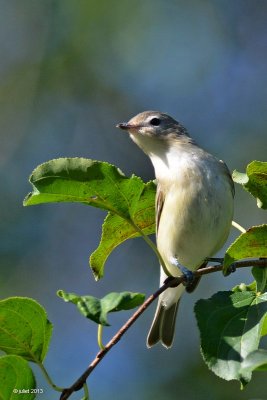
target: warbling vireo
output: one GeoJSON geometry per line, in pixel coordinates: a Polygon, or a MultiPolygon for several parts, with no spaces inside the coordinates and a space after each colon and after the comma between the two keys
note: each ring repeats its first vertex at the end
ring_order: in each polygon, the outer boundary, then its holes
{"type": "MultiPolygon", "coordinates": [[[[128,131],[132,140],[149,156],[154,167],[157,181],[156,207],[157,247],[166,265],[169,275],[176,277],[183,274],[190,275],[190,271],[194,271],[206,264],[206,260],[213,255],[222,247],[228,236],[232,221],[234,188],[230,173],[223,161],[219,160],[198,146],[181,124],[166,114],[156,111],[145,111],[135,116],[128,123],[121,123],[116,126],[128,131]]],[[[174,288],[169,288],[160,295],[156,312],[147,340],[147,346],[151,347],[159,341],[167,348],[172,346],[175,328],[175,323],[179,300],[185,289],[184,284],[174,288]]],[[[160,286],[164,283],[167,276],[161,267],[160,286]]],[[[187,291],[192,291],[194,284],[190,287],[190,282],[187,291]]]]}

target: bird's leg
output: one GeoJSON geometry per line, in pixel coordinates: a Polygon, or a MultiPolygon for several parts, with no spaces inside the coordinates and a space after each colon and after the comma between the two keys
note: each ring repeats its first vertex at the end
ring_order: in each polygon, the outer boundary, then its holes
{"type": "Polygon", "coordinates": [[[186,286],[191,285],[194,280],[194,276],[193,272],[184,266],[180,263],[179,262],[176,257],[171,257],[170,260],[171,264],[172,264],[178,268],[179,268],[182,273],[184,276],[186,280],[185,281],[183,284],[186,286]]]}

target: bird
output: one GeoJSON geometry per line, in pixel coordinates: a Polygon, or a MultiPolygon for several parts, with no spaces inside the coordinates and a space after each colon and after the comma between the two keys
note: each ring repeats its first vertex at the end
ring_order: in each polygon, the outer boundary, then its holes
{"type": "Polygon", "coordinates": [[[168,276],[177,277],[186,275],[188,286],[181,284],[177,287],[171,287],[164,291],[159,297],[155,315],[147,337],[147,347],[150,348],[159,342],[168,349],[172,346],[174,338],[177,312],[180,298],[186,288],[188,292],[192,292],[197,283],[197,279],[192,279],[194,271],[206,265],[208,260],[223,246],[228,237],[232,222],[234,205],[234,185],[229,171],[225,163],[203,149],[192,139],[184,126],[167,114],[159,111],[145,111],[136,115],[127,122],[119,123],[117,127],[128,132],[131,139],[150,159],[154,167],[157,185],[155,205],[156,215],[156,241],[157,247],[166,267],[161,266],[160,279],[160,285],[164,284],[168,276]]]}

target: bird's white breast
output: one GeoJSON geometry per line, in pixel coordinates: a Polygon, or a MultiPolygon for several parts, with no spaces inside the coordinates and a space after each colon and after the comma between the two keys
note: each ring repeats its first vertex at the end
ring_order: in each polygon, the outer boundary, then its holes
{"type": "Polygon", "coordinates": [[[157,235],[157,244],[160,252],[172,275],[179,275],[180,271],[170,263],[171,257],[176,257],[179,263],[193,271],[201,265],[205,258],[212,256],[224,243],[228,235],[231,224],[233,212],[233,199],[230,182],[224,165],[217,159],[196,146],[190,145],[172,149],[165,153],[163,158],[151,155],[151,159],[155,169],[157,180],[165,195],[164,203],[160,218],[157,235]]]}

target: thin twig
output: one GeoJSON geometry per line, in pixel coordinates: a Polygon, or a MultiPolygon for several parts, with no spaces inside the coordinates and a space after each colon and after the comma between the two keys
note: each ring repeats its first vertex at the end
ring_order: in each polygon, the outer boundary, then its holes
{"type": "MultiPolygon", "coordinates": [[[[176,287],[187,279],[183,276],[176,278],[169,277],[161,287],[154,293],[146,299],[146,300],[119,330],[107,344],[104,349],[99,351],[95,358],[92,362],[80,377],[68,388],[64,389],[60,397],[60,400],[67,400],[73,392],[80,390],[82,388],[88,377],[103,358],[120,339],[133,324],[156,298],[169,287],[176,287]]],[[[267,267],[267,259],[256,259],[254,260],[239,261],[234,264],[235,268],[241,268],[254,266],[261,267],[267,267]]],[[[210,266],[200,269],[194,272],[194,277],[197,277],[215,272],[221,271],[224,267],[220,264],[221,265],[210,266]]]]}

